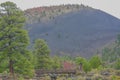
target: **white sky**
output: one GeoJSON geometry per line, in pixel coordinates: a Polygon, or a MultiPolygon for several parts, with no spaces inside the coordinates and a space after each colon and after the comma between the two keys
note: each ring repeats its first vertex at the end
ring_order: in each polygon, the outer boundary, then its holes
{"type": "Polygon", "coordinates": [[[85,5],[87,5],[94,8],[102,10],[110,14],[115,16],[120,19],[120,0],[0,0],[0,3],[7,1],[11,1],[17,4],[17,6],[24,10],[28,8],[38,7],[43,6],[55,5],[64,4],[81,4],[81,3],[85,5]]]}

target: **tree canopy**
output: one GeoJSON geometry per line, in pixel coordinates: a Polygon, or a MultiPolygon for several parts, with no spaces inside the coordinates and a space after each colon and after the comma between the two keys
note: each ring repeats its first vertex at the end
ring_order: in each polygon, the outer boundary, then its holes
{"type": "MultiPolygon", "coordinates": [[[[17,70],[19,70],[24,69],[22,70],[29,69],[33,69],[33,65],[32,67],[30,60],[28,59],[30,59],[29,52],[27,48],[28,44],[29,46],[29,41],[28,32],[23,28],[25,21],[25,19],[23,11],[16,6],[17,5],[12,2],[9,1],[1,4],[0,5],[0,9],[1,7],[0,12],[0,60],[1,62],[5,60],[6,61],[4,66],[6,66],[6,71],[9,66],[9,71],[11,74],[16,73],[24,74],[21,72],[17,70]],[[26,67],[22,67],[26,65],[27,65],[26,67]],[[23,62],[24,60],[24,64],[23,62]],[[19,63],[19,67],[18,65],[19,63]]],[[[25,70],[28,72],[29,72],[29,70],[25,70]]],[[[1,63],[0,67],[2,65],[1,63]]],[[[28,75],[30,74],[25,74],[28,75]]]]}
{"type": "Polygon", "coordinates": [[[34,52],[36,56],[35,55],[36,61],[36,68],[39,69],[48,69],[50,66],[51,59],[50,58],[50,49],[49,49],[47,44],[46,43],[43,39],[37,39],[35,42],[34,48],[34,52]]]}

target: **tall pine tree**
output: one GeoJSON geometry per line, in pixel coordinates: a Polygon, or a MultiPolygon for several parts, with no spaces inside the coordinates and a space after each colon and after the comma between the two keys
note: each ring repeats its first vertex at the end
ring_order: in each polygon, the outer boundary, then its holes
{"type": "MultiPolygon", "coordinates": [[[[0,4],[0,59],[2,60],[6,60],[8,64],[6,66],[10,67],[9,68],[9,71],[12,76],[14,72],[20,70],[20,69],[22,70],[22,68],[26,68],[27,69],[28,68],[29,69],[30,64],[31,65],[30,69],[31,72],[31,68],[32,70],[33,68],[30,62],[29,61],[30,57],[29,59],[29,50],[28,52],[27,47],[29,43],[29,39],[27,31],[23,29],[24,24],[25,20],[24,13],[16,6],[17,5],[12,2],[8,2],[10,1],[0,4]],[[26,65],[25,63],[22,65],[23,62],[26,62],[26,65]],[[21,65],[18,65],[19,64],[21,65]],[[27,66],[28,64],[28,67],[27,66]],[[23,66],[25,67],[22,67],[23,66]]],[[[22,74],[24,73],[19,71],[18,73],[22,74]]],[[[25,71],[29,71],[29,70],[27,70],[25,71]]],[[[23,69],[24,71],[25,69],[23,69]]]]}
{"type": "Polygon", "coordinates": [[[36,69],[49,69],[51,66],[50,51],[50,49],[49,49],[47,44],[46,43],[43,39],[37,39],[35,42],[34,48],[34,52],[36,56],[36,63],[37,61],[36,65],[36,69]]]}

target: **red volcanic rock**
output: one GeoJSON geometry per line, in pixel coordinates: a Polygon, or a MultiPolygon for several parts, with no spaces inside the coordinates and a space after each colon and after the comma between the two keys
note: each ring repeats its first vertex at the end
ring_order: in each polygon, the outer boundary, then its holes
{"type": "Polygon", "coordinates": [[[74,68],[76,67],[74,63],[65,61],[64,63],[63,61],[63,69],[68,70],[76,69],[74,68]]]}

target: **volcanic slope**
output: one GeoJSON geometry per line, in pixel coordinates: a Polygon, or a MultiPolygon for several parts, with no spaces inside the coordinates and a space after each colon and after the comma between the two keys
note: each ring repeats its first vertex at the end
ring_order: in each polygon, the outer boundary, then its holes
{"type": "Polygon", "coordinates": [[[118,33],[119,35],[120,31],[120,20],[117,18],[109,14],[97,9],[94,9],[89,7],[85,7],[82,9],[77,11],[71,12],[64,14],[60,15],[49,21],[43,22],[45,23],[39,22],[25,25],[31,28],[27,31],[29,31],[29,35],[31,40],[31,43],[33,43],[35,39],[40,38],[45,39],[47,42],[51,50],[51,54],[62,55],[69,55],[76,56],[89,57],[96,53],[97,50],[109,43],[115,40],[118,33]]]}

